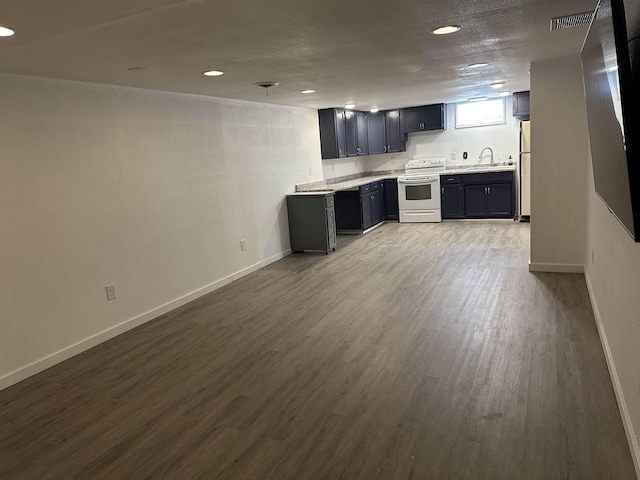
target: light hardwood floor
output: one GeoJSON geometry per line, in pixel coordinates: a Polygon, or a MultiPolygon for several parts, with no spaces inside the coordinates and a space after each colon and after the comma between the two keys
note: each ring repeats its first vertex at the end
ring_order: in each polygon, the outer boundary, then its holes
{"type": "Polygon", "coordinates": [[[297,253],[0,393],[0,479],[366,479],[494,479],[636,479],[582,275],[528,273],[529,224],[467,222],[434,224],[388,224],[361,237],[340,237],[338,251],[327,255],[297,253]]]}

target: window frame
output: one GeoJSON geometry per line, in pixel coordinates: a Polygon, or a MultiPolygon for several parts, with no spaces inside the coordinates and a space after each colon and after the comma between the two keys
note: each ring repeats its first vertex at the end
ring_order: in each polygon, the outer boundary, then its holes
{"type": "Polygon", "coordinates": [[[461,102],[455,104],[455,129],[479,127],[482,126],[501,125],[507,123],[506,112],[506,98],[502,97],[498,98],[490,98],[486,100],[473,102],[461,102]],[[459,106],[472,104],[478,106],[489,102],[501,102],[502,106],[502,119],[498,120],[484,122],[474,123],[469,123],[459,124],[459,106]]]}

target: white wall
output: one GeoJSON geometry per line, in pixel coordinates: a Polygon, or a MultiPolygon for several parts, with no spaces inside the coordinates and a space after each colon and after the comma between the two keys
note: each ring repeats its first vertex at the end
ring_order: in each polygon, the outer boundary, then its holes
{"type": "Polygon", "coordinates": [[[313,110],[123,88],[4,75],[0,76],[0,328],[0,389],[86,348],[285,255],[290,250],[284,194],[294,191],[294,184],[322,179],[317,112],[313,110]],[[104,286],[114,282],[119,298],[107,303],[104,286]],[[246,239],[247,250],[241,253],[238,240],[246,239]]]}
{"type": "Polygon", "coordinates": [[[489,146],[494,150],[494,162],[508,161],[509,154],[517,163],[519,151],[519,121],[512,116],[512,97],[506,97],[506,123],[501,125],[455,129],[455,104],[447,104],[447,129],[443,131],[431,132],[418,132],[409,134],[406,151],[402,153],[375,155],[328,160],[322,162],[324,178],[328,179],[351,174],[368,171],[393,170],[403,170],[406,162],[412,158],[445,157],[449,165],[489,163],[489,157],[488,153],[484,156],[482,162],[478,157],[483,148],[489,146]],[[464,151],[468,151],[468,159],[464,161],[462,157],[464,151]],[[451,153],[457,153],[457,160],[451,160],[451,153]]]}
{"type": "Polygon", "coordinates": [[[588,143],[585,104],[579,55],[531,64],[531,267],[532,271],[555,271],[582,272],[585,255],[587,160],[588,143]]]}
{"type": "Polygon", "coordinates": [[[635,243],[595,193],[591,171],[589,169],[588,196],[588,218],[586,268],[585,274],[594,311],[605,350],[623,420],[631,446],[637,473],[640,479],[640,262],[640,243],[635,243]]]}

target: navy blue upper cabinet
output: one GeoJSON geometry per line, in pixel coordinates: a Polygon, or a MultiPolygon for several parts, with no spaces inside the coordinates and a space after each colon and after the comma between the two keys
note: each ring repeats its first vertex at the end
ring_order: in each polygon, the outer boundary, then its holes
{"type": "Polygon", "coordinates": [[[321,151],[321,155],[322,159],[347,157],[346,127],[345,123],[344,110],[331,108],[329,109],[322,109],[318,111],[320,133],[321,151]]]}
{"type": "Polygon", "coordinates": [[[414,132],[422,130],[422,107],[411,107],[402,109],[402,128],[403,132],[414,132]]]}
{"type": "Polygon", "coordinates": [[[355,114],[356,119],[357,139],[357,144],[356,151],[357,155],[369,155],[368,128],[368,114],[364,112],[356,111],[355,114]]]}
{"type": "Polygon", "coordinates": [[[513,105],[513,116],[521,120],[530,120],[530,91],[523,91],[521,92],[514,92],[512,97],[513,105]]]}
{"type": "Polygon", "coordinates": [[[346,150],[347,156],[354,156],[358,154],[358,135],[356,112],[348,110],[344,111],[346,135],[346,150]]]}
{"type": "Polygon", "coordinates": [[[436,104],[402,109],[401,114],[401,127],[403,133],[422,131],[442,130],[446,129],[446,103],[436,104]]]}
{"type": "Polygon", "coordinates": [[[331,159],[351,156],[400,152],[405,151],[405,144],[401,129],[401,110],[391,110],[373,113],[335,108],[318,110],[322,159],[331,159]]]}
{"type": "Polygon", "coordinates": [[[401,115],[400,110],[390,110],[385,112],[385,125],[386,153],[391,153],[404,151],[405,145],[401,133],[400,125],[401,121],[401,115]]]}
{"type": "Polygon", "coordinates": [[[368,114],[367,125],[368,149],[369,154],[379,154],[386,153],[385,115],[385,112],[377,112],[368,114]]]}
{"type": "Polygon", "coordinates": [[[323,159],[329,159],[360,155],[367,155],[369,150],[368,142],[367,119],[367,113],[363,112],[334,108],[318,110],[321,148],[321,155],[323,159]]]}

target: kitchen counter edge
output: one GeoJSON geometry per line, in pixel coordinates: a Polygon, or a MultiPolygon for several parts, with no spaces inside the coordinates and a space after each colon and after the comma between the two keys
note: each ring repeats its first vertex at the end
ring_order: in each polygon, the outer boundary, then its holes
{"type": "MultiPolygon", "coordinates": [[[[369,183],[386,179],[395,179],[404,173],[385,173],[385,174],[366,176],[361,177],[347,181],[330,184],[322,182],[315,182],[315,184],[302,184],[296,185],[296,190],[295,194],[318,194],[355,189],[361,186],[369,183]]],[[[438,173],[442,175],[467,174],[476,173],[487,173],[507,171],[515,171],[515,166],[507,166],[470,168],[452,168],[438,173]]]]}

